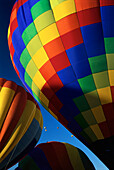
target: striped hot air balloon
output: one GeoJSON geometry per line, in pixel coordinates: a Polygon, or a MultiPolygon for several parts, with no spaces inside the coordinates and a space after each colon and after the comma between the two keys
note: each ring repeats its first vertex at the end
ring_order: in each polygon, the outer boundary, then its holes
{"type": "Polygon", "coordinates": [[[114,151],[114,70],[114,0],[17,0],[12,10],[12,11],[8,33],[8,41],[11,58],[14,67],[18,75],[23,83],[36,100],[40,102],[50,113],[85,144],[91,148],[96,154],[102,158],[108,166],[112,166],[114,151]]]}
{"type": "Polygon", "coordinates": [[[40,109],[38,105],[30,94],[26,92],[24,88],[11,81],[5,80],[7,79],[0,78],[0,169],[5,169],[3,168],[8,167],[17,162],[35,146],[39,139],[42,131],[43,125],[43,120],[42,115],[40,111],[40,109]]]}
{"type": "Polygon", "coordinates": [[[19,162],[19,166],[16,170],[55,170],[92,170],[96,169],[94,167],[86,155],[79,149],[71,145],[66,143],[54,142],[51,142],[47,143],[43,143],[38,145],[23,159],[19,162]]]}

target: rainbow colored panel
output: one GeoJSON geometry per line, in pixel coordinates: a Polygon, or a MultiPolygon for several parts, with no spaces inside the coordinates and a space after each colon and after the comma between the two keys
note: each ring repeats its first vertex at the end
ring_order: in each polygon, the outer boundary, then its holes
{"type": "Polygon", "coordinates": [[[68,129],[83,142],[89,144],[101,139],[104,139],[114,135],[114,58],[114,0],[61,0],[57,1],[53,0],[17,0],[12,10],[8,34],[8,41],[12,62],[17,73],[25,86],[34,97],[38,101],[58,120],[68,129]]]}

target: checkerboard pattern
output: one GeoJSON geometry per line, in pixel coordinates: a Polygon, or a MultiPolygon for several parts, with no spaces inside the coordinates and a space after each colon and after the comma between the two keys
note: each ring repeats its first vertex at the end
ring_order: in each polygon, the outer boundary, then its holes
{"type": "Polygon", "coordinates": [[[91,143],[101,139],[107,138],[114,135],[114,0],[37,0],[17,0],[12,10],[8,34],[8,41],[12,63],[18,75],[29,92],[33,95],[35,99],[43,105],[50,113],[83,142],[91,143]]]}

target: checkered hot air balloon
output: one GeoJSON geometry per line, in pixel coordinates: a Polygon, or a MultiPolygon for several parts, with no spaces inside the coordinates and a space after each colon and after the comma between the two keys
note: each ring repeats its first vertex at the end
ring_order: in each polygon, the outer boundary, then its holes
{"type": "Polygon", "coordinates": [[[12,10],[12,11],[8,33],[8,41],[11,58],[14,67],[18,75],[25,86],[32,95],[38,101],[60,122],[76,136],[109,166],[112,166],[114,151],[114,70],[114,0],[17,0],[12,10]]]}

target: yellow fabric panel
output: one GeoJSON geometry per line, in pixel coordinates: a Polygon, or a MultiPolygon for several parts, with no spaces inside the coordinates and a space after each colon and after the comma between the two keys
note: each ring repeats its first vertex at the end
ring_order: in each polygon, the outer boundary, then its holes
{"type": "Polygon", "coordinates": [[[28,64],[26,68],[26,71],[31,78],[32,80],[35,75],[37,71],[37,68],[33,60],[31,59],[28,64]]]}
{"type": "Polygon", "coordinates": [[[66,144],[65,145],[69,158],[72,165],[73,169],[78,170],[85,170],[84,165],[83,167],[83,163],[81,159],[79,154],[78,149],[73,146],[69,144],[64,143],[66,144]]]}
{"type": "Polygon", "coordinates": [[[37,71],[33,79],[34,83],[37,85],[40,90],[41,90],[44,85],[46,82],[46,81],[41,74],[40,71],[37,71]]]}
{"type": "Polygon", "coordinates": [[[112,103],[112,100],[111,91],[110,87],[105,87],[107,88],[97,89],[102,106],[103,104],[112,103]]]}
{"type": "Polygon", "coordinates": [[[54,23],[50,25],[41,31],[39,32],[39,36],[41,41],[43,45],[43,46],[53,40],[57,38],[58,36],[59,38],[59,33],[57,29],[57,27],[55,23],[54,23]]]}
{"type": "Polygon", "coordinates": [[[48,107],[49,105],[49,101],[44,94],[40,91],[40,93],[39,97],[42,102],[48,107]]]}
{"type": "Polygon", "coordinates": [[[52,9],[64,1],[68,1],[66,0],[50,0],[51,7],[52,9]]]}
{"type": "Polygon", "coordinates": [[[91,108],[92,108],[100,104],[97,91],[96,90],[85,94],[83,95],[85,96],[88,103],[90,107],[91,108]]]}
{"type": "Polygon", "coordinates": [[[35,105],[32,101],[28,100],[27,101],[25,108],[21,117],[17,125],[16,124],[16,128],[15,128],[13,133],[12,134],[12,135],[4,148],[0,154],[0,159],[1,157],[0,161],[2,162],[5,158],[12,150],[20,140],[27,130],[31,123],[35,115],[36,110],[36,106],[35,105]]]}
{"type": "Polygon", "coordinates": [[[50,114],[57,120],[58,120],[58,117],[49,109],[50,114]]]}
{"type": "Polygon", "coordinates": [[[43,118],[41,112],[38,108],[36,108],[35,119],[38,121],[41,128],[42,130],[43,128],[43,118]]]}
{"type": "Polygon", "coordinates": [[[92,125],[90,126],[93,131],[94,132],[98,139],[104,139],[104,137],[98,125],[96,124],[97,125],[92,125]]]}
{"type": "Polygon", "coordinates": [[[45,28],[46,27],[50,25],[55,22],[52,11],[50,10],[49,10],[45,12],[39,16],[34,20],[34,22],[37,32],[39,32],[45,28]]]}
{"type": "Polygon", "coordinates": [[[114,70],[108,70],[109,76],[110,86],[114,86],[114,70]]]}
{"type": "Polygon", "coordinates": [[[7,87],[2,87],[1,91],[0,92],[0,129],[1,127],[3,122],[5,118],[11,103],[15,93],[15,91],[7,87]]]}
{"type": "Polygon", "coordinates": [[[81,113],[86,121],[89,125],[96,124],[96,121],[94,115],[93,115],[91,110],[87,110],[81,113]]]}
{"type": "Polygon", "coordinates": [[[39,96],[40,92],[40,90],[34,82],[32,80],[32,89],[31,87],[32,91],[37,95],[35,96],[39,96]]]}
{"type": "Polygon", "coordinates": [[[108,69],[109,70],[113,70],[114,68],[114,53],[110,53],[112,54],[106,54],[107,61],[108,69]]]}
{"type": "Polygon", "coordinates": [[[39,70],[49,59],[48,56],[43,47],[41,47],[35,54],[32,58],[32,59],[39,70]]]}
{"type": "Polygon", "coordinates": [[[38,35],[35,35],[30,41],[27,45],[26,47],[31,57],[35,55],[35,54],[42,46],[42,44],[40,40],[38,35]]]}
{"type": "MultiPolygon", "coordinates": [[[[10,33],[10,25],[8,28],[7,39],[9,39],[10,33]]],[[[10,48],[10,43],[9,46],[10,48]]]]}
{"type": "Polygon", "coordinates": [[[88,127],[84,129],[83,130],[93,143],[94,142],[98,139],[97,138],[95,134],[91,128],[92,127],[88,127]]]}
{"type": "Polygon", "coordinates": [[[91,109],[94,116],[98,124],[99,123],[106,121],[106,118],[105,118],[103,110],[101,106],[99,106],[91,109]]]}
{"type": "MultiPolygon", "coordinates": [[[[55,21],[57,21],[71,14],[76,13],[76,9],[74,0],[66,0],[68,1],[64,1],[58,5],[54,8],[53,7],[54,18],[55,16],[55,21]]],[[[49,1],[51,2],[52,0],[49,1]]]]}

